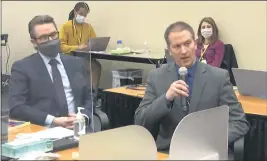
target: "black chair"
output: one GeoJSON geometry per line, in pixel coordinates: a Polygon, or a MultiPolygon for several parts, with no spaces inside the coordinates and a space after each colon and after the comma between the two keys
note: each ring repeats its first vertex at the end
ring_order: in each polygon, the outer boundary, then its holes
{"type": "MultiPolygon", "coordinates": [[[[96,102],[97,98],[96,101],[94,98],[93,103],[93,112],[94,118],[93,116],[94,123],[93,121],[94,125],[93,124],[94,128],[95,133],[96,132],[105,130],[109,129],[109,119],[106,113],[105,113],[101,110],[101,106],[99,107],[98,108],[96,102]]],[[[92,94],[95,98],[96,96],[95,92],[93,89],[93,94],[92,94]]]]}
{"type": "Polygon", "coordinates": [[[102,131],[109,129],[109,120],[107,114],[101,111],[100,109],[94,108],[94,113],[93,111],[94,117],[94,126],[95,130],[94,130],[95,132],[102,131]]]}
{"type": "Polygon", "coordinates": [[[232,68],[238,68],[238,64],[236,58],[234,50],[231,44],[225,44],[225,48],[224,57],[220,67],[223,69],[227,70],[229,72],[230,80],[230,82],[234,85],[232,86],[236,86],[236,83],[233,75],[232,68]]]}

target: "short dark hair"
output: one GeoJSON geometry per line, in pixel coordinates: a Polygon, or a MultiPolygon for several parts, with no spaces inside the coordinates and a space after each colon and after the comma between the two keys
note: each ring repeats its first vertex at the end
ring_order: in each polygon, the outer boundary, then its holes
{"type": "Polygon", "coordinates": [[[56,29],[57,29],[56,25],[53,18],[51,16],[47,15],[38,15],[36,16],[30,21],[28,25],[28,29],[31,39],[35,39],[36,37],[34,29],[36,25],[40,25],[45,24],[53,23],[56,29]]]}
{"type": "Polygon", "coordinates": [[[168,46],[170,45],[169,38],[169,34],[174,31],[179,31],[177,32],[181,31],[186,30],[190,32],[194,40],[195,40],[195,36],[193,28],[188,24],[187,23],[182,21],[178,21],[178,22],[173,23],[167,27],[166,31],[165,29],[164,37],[166,42],[168,46]]]}
{"type": "Polygon", "coordinates": [[[89,13],[90,11],[90,9],[87,3],[83,2],[78,2],[74,7],[74,9],[70,11],[68,20],[73,20],[74,16],[74,11],[76,11],[76,12],[81,8],[86,8],[89,13]]]}
{"type": "Polygon", "coordinates": [[[201,26],[203,22],[206,22],[212,26],[212,29],[213,33],[211,37],[211,44],[215,43],[219,38],[219,31],[217,26],[213,18],[209,17],[204,17],[200,22],[198,27],[198,31],[197,32],[198,38],[197,42],[200,44],[204,43],[205,38],[201,35],[201,26]]]}

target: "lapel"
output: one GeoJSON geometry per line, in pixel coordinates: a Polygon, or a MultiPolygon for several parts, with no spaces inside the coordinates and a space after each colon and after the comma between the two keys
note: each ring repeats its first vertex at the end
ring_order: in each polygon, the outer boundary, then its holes
{"type": "MultiPolygon", "coordinates": [[[[170,86],[173,82],[178,80],[178,74],[176,68],[175,62],[173,62],[169,64],[168,71],[168,79],[169,77],[168,82],[169,80],[168,85],[166,92],[170,86]]],[[[174,105],[172,106],[176,107],[180,107],[180,98],[178,97],[177,96],[174,100],[174,105]]]]}
{"type": "Polygon", "coordinates": [[[198,103],[201,98],[202,92],[207,80],[206,73],[206,66],[200,62],[198,62],[198,65],[197,65],[194,77],[193,84],[192,96],[191,97],[190,104],[189,113],[195,112],[197,109],[198,103]]]}
{"type": "Polygon", "coordinates": [[[175,64],[174,61],[172,64],[171,62],[168,66],[168,79],[169,77],[168,81],[171,83],[169,84],[173,83],[173,82],[178,80],[178,77],[175,64]]]}
{"type": "MultiPolygon", "coordinates": [[[[75,69],[74,71],[71,65],[72,64],[74,63],[69,59],[68,58],[68,57],[61,54],[60,53],[60,57],[65,69],[66,73],[68,77],[69,81],[72,91],[73,95],[75,104],[75,108],[76,106],[76,101],[75,101],[77,98],[76,99],[77,94],[75,93],[77,93],[75,83],[75,76],[76,74],[75,69]]],[[[76,107],[75,109],[76,111],[76,107]]]]}
{"type": "MultiPolygon", "coordinates": [[[[38,74],[40,79],[45,81],[48,82],[49,86],[44,88],[50,88],[51,94],[53,95],[55,94],[55,90],[54,85],[49,74],[46,66],[42,58],[39,54],[40,53],[35,53],[34,56],[35,61],[33,61],[35,65],[34,66],[34,67],[38,74]]],[[[53,98],[55,98],[54,96],[53,98]]]]}

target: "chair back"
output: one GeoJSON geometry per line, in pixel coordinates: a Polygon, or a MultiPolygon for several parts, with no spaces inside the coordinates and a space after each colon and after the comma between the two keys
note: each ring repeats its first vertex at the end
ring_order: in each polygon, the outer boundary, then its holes
{"type": "Polygon", "coordinates": [[[236,86],[236,83],[233,75],[232,68],[238,68],[238,64],[236,58],[234,50],[231,44],[225,44],[225,46],[224,57],[220,67],[223,69],[227,70],[229,72],[230,80],[230,82],[234,85],[232,86],[236,86]]]}

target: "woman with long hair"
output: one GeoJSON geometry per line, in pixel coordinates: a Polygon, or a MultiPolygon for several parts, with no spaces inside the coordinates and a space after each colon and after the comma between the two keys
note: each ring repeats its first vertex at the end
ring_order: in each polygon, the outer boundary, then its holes
{"type": "Polygon", "coordinates": [[[221,64],[224,56],[224,43],[220,40],[219,39],[219,31],[215,22],[211,17],[206,17],[201,20],[201,21],[199,25],[197,33],[198,37],[197,42],[197,48],[196,55],[199,59],[202,62],[216,67],[220,67],[221,64]]]}

